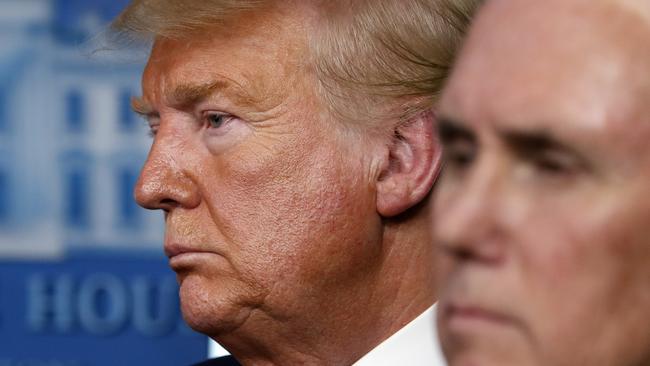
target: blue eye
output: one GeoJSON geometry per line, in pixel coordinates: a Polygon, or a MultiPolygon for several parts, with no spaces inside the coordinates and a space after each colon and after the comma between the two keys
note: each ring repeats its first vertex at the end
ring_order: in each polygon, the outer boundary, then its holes
{"type": "Polygon", "coordinates": [[[228,116],[223,114],[211,114],[207,116],[207,121],[209,125],[210,128],[218,128],[222,126],[227,120],[228,116]]]}

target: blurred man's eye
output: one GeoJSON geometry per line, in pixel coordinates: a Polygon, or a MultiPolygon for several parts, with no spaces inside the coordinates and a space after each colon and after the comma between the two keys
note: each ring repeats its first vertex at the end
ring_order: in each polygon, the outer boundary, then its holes
{"type": "Polygon", "coordinates": [[[533,165],[534,169],[538,172],[542,174],[557,176],[563,176],[572,175],[578,173],[583,167],[581,160],[567,151],[545,150],[547,151],[541,151],[536,154],[532,154],[527,157],[528,162],[533,165]]]}
{"type": "Polygon", "coordinates": [[[476,153],[476,147],[473,142],[465,140],[456,140],[444,144],[443,147],[446,166],[450,169],[460,170],[468,168],[474,161],[476,153]]]}
{"type": "Polygon", "coordinates": [[[567,177],[575,174],[586,168],[585,159],[575,150],[566,144],[545,133],[511,133],[507,135],[506,140],[513,153],[535,173],[550,177],[567,177]]]}
{"type": "Polygon", "coordinates": [[[445,162],[448,170],[461,170],[470,166],[473,162],[477,153],[477,140],[474,134],[470,129],[451,119],[447,118],[441,118],[438,128],[439,137],[443,147],[445,162]]]}

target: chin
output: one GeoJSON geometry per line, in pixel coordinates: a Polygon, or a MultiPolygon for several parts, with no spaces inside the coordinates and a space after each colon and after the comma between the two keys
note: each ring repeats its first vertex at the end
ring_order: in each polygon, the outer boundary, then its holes
{"type": "Polygon", "coordinates": [[[522,364],[515,365],[513,364],[506,364],[502,362],[497,361],[481,355],[471,354],[463,354],[459,355],[448,357],[448,365],[451,366],[526,366],[522,364]]]}
{"type": "Polygon", "coordinates": [[[453,343],[443,339],[443,350],[449,366],[544,366],[547,364],[539,364],[531,352],[531,348],[519,339],[511,337],[500,338],[499,336],[485,334],[481,337],[474,337],[470,339],[456,340],[453,343]]]}
{"type": "Polygon", "coordinates": [[[227,333],[240,326],[243,321],[242,310],[234,299],[230,299],[226,296],[231,292],[223,288],[215,289],[202,285],[201,281],[190,276],[183,279],[180,285],[179,295],[180,299],[180,305],[184,320],[195,331],[212,336],[227,333]]]}
{"type": "Polygon", "coordinates": [[[446,355],[449,366],[539,366],[530,359],[513,357],[515,355],[496,354],[481,352],[462,352],[464,353],[446,355]]]}

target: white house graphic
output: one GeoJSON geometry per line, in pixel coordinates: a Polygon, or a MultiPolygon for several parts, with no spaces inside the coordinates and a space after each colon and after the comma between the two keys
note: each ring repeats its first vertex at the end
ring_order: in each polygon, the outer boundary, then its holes
{"type": "Polygon", "coordinates": [[[57,7],[62,1],[46,0],[0,0],[0,258],[54,258],[64,255],[67,251],[116,248],[161,251],[162,219],[159,213],[148,212],[137,207],[132,198],[132,188],[151,142],[144,126],[130,111],[130,97],[139,93],[141,62],[119,60],[109,51],[91,54],[80,40],[101,31],[102,17],[94,13],[83,14],[77,24],[65,24],[57,19],[57,7]]]}

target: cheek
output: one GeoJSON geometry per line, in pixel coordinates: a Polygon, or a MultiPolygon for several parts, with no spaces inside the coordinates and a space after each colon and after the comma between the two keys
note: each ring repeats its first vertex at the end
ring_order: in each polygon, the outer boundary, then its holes
{"type": "Polygon", "coordinates": [[[447,213],[456,206],[456,201],[460,201],[463,196],[467,191],[466,187],[469,180],[467,177],[460,178],[451,172],[443,170],[436,183],[434,191],[433,209],[434,217],[445,217],[446,212],[447,213]]]}
{"type": "Polygon", "coordinates": [[[346,262],[363,261],[370,244],[368,240],[380,234],[374,232],[374,193],[362,179],[362,167],[346,161],[339,156],[335,147],[315,147],[310,145],[310,149],[285,149],[278,153],[266,152],[233,156],[224,165],[215,190],[209,196],[212,214],[220,231],[232,242],[236,254],[233,258],[236,266],[243,267],[254,277],[263,276],[270,282],[277,280],[276,276],[319,277],[330,271],[340,270],[346,267],[346,262]]]}
{"type": "MultiPolygon", "coordinates": [[[[533,209],[521,216],[520,226],[530,229],[521,231],[517,242],[527,244],[518,247],[522,289],[527,287],[528,318],[548,348],[549,354],[569,355],[576,349],[599,349],[594,344],[600,344],[603,351],[622,339],[625,327],[629,331],[634,327],[629,318],[639,315],[630,310],[629,304],[634,303],[636,309],[649,307],[648,289],[650,282],[650,236],[645,221],[650,211],[634,194],[622,194],[613,195],[608,192],[600,192],[593,197],[574,195],[572,199],[548,199],[532,205],[533,209]],[[621,339],[607,339],[608,335],[615,334],[621,339]]],[[[647,335],[638,334],[647,339],[647,335]]]]}

